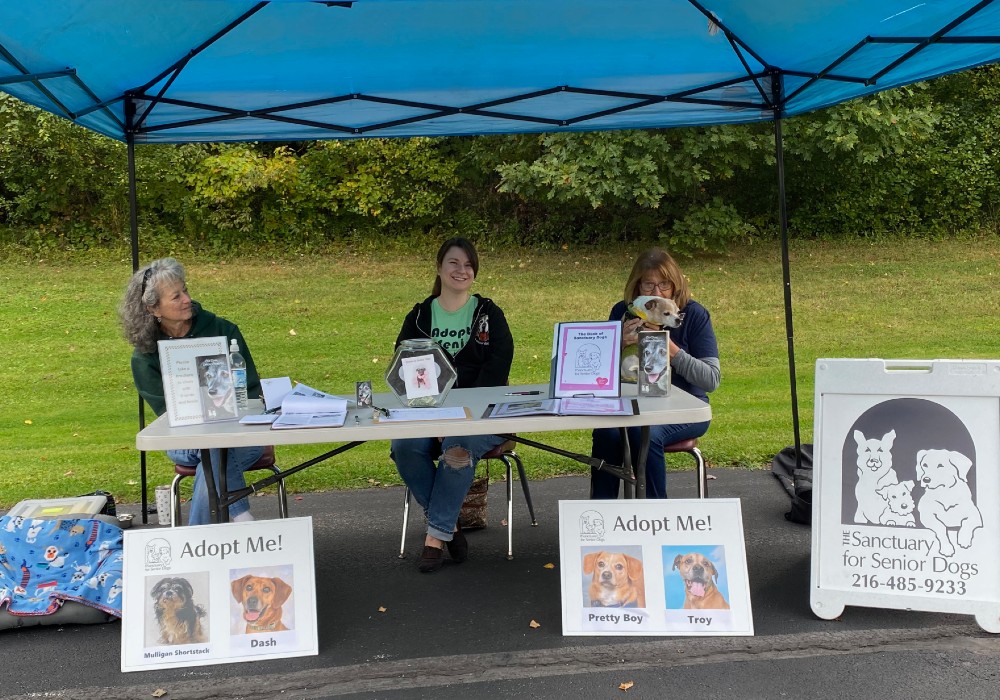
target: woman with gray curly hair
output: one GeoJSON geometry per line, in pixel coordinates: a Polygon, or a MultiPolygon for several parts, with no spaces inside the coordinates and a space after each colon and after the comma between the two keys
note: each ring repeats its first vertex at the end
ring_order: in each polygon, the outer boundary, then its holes
{"type": "MultiPolygon", "coordinates": [[[[186,338],[225,336],[228,340],[236,339],[246,362],[248,396],[257,399],[261,392],[260,379],[248,347],[239,329],[235,324],[204,309],[188,295],[184,267],[174,258],[161,258],[132,274],[119,309],[119,314],[125,336],[134,348],[131,365],[134,382],[139,394],[159,417],[166,409],[157,342],[163,340],[186,338]]],[[[227,484],[234,490],[246,487],[244,471],[262,456],[263,447],[228,448],[227,459],[227,484]]],[[[202,469],[197,469],[189,511],[188,525],[211,523],[207,490],[202,469]]],[[[196,449],[168,450],[167,455],[174,463],[192,467],[200,466],[202,452],[196,449]]],[[[244,498],[229,506],[232,521],[252,520],[248,499],[244,498]]],[[[219,477],[220,450],[212,449],[211,456],[215,477],[219,477]]]]}

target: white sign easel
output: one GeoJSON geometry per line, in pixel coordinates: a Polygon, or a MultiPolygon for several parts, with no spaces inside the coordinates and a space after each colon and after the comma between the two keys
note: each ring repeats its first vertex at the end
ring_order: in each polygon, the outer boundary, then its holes
{"type": "Polygon", "coordinates": [[[816,361],[811,604],[814,614],[827,620],[841,616],[846,605],[971,614],[986,632],[1000,633],[1000,361],[936,360],[820,359],[816,361]]]}

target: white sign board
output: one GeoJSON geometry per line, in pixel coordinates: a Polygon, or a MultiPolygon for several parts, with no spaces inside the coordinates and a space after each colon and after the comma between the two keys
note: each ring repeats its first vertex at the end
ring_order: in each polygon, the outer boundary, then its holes
{"type": "Polygon", "coordinates": [[[816,378],[811,607],[816,615],[829,620],[840,616],[846,605],[973,614],[983,630],[1000,633],[1000,418],[1000,361],[907,361],[819,359],[816,365],[816,378]]]}
{"type": "Polygon", "coordinates": [[[312,527],[311,517],[174,528],[127,530],[124,534],[124,567],[125,581],[122,616],[121,671],[131,671],[312,655],[318,654],[312,527]]]}
{"type": "Polygon", "coordinates": [[[753,635],[753,627],[740,503],[739,499],[675,500],[559,501],[563,635],[753,635]]]}

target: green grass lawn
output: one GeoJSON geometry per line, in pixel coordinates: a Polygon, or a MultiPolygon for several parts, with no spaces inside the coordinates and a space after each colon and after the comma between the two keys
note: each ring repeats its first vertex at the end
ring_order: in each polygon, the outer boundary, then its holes
{"type": "MultiPolygon", "coordinates": [[[[137,401],[129,371],[130,348],[120,335],[115,309],[131,269],[127,256],[112,253],[49,262],[9,253],[0,263],[5,300],[0,309],[0,508],[24,499],[71,496],[99,489],[111,491],[119,501],[139,501],[138,456],[134,446],[137,401]]],[[[1000,297],[994,289],[1000,273],[1000,239],[872,242],[793,242],[791,248],[798,392],[803,443],[812,441],[814,361],[819,357],[890,358],[996,358],[1000,297]]],[[[386,390],[383,376],[403,317],[431,289],[435,243],[423,249],[379,254],[346,250],[339,254],[204,261],[186,258],[190,291],[205,307],[240,324],[262,376],[287,376],[326,391],[352,396],[355,380],[374,379],[376,392],[386,390]]],[[[721,349],[722,385],[712,396],[714,423],[701,445],[711,465],[761,467],[793,440],[780,256],[777,242],[681,261],[696,298],[710,309],[721,349]]],[[[505,310],[517,343],[511,383],[547,382],[553,323],[562,320],[604,319],[620,294],[635,251],[576,249],[549,253],[484,249],[476,291],[491,297],[505,310]]],[[[400,483],[383,444],[370,444],[290,477],[292,491],[366,487],[400,483]]],[[[522,451],[531,478],[584,471],[583,465],[526,447],[522,451]]],[[[562,448],[587,453],[590,437],[580,433],[548,434],[562,448]]],[[[319,453],[316,447],[280,447],[279,464],[295,464],[319,453]]],[[[149,455],[151,484],[168,482],[172,471],[164,455],[149,455]]],[[[676,456],[671,466],[688,469],[684,456],[676,456]]]]}

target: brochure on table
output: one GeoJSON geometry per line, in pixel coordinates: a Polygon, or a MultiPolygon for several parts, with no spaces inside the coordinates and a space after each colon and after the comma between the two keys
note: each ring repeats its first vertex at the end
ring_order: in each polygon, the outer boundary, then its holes
{"type": "Polygon", "coordinates": [[[971,614],[985,631],[1000,633],[1000,471],[1000,360],[942,360],[822,359],[816,360],[815,437],[813,485],[811,610],[825,620],[839,618],[847,605],[971,614]]]}
{"type": "Polygon", "coordinates": [[[171,427],[238,419],[238,415],[228,355],[228,339],[222,335],[214,337],[175,339],[158,341],[158,348],[167,417],[171,427]]]}
{"type": "Polygon", "coordinates": [[[588,415],[601,416],[623,416],[638,415],[639,412],[634,400],[622,398],[566,398],[562,399],[543,399],[527,401],[502,403],[489,406],[485,417],[496,418],[542,415],[584,416],[588,415]]]}
{"type": "Polygon", "coordinates": [[[312,519],[306,517],[177,528],[125,530],[123,620],[121,639],[121,671],[133,671],[314,655],[318,653],[312,519]]]}
{"type": "Polygon", "coordinates": [[[346,419],[348,408],[347,399],[332,395],[299,383],[283,399],[281,405],[281,414],[272,424],[272,429],[283,429],[317,427],[341,427],[346,419]]]}
{"type": "Polygon", "coordinates": [[[559,529],[562,588],[563,635],[667,636],[672,635],[694,636],[753,635],[753,624],[740,503],[739,499],[673,500],[559,501],[559,529]]]}
{"type": "Polygon", "coordinates": [[[550,379],[550,398],[559,398],[581,396],[604,397],[620,397],[621,321],[589,322],[557,322],[554,332],[550,379]]]}

